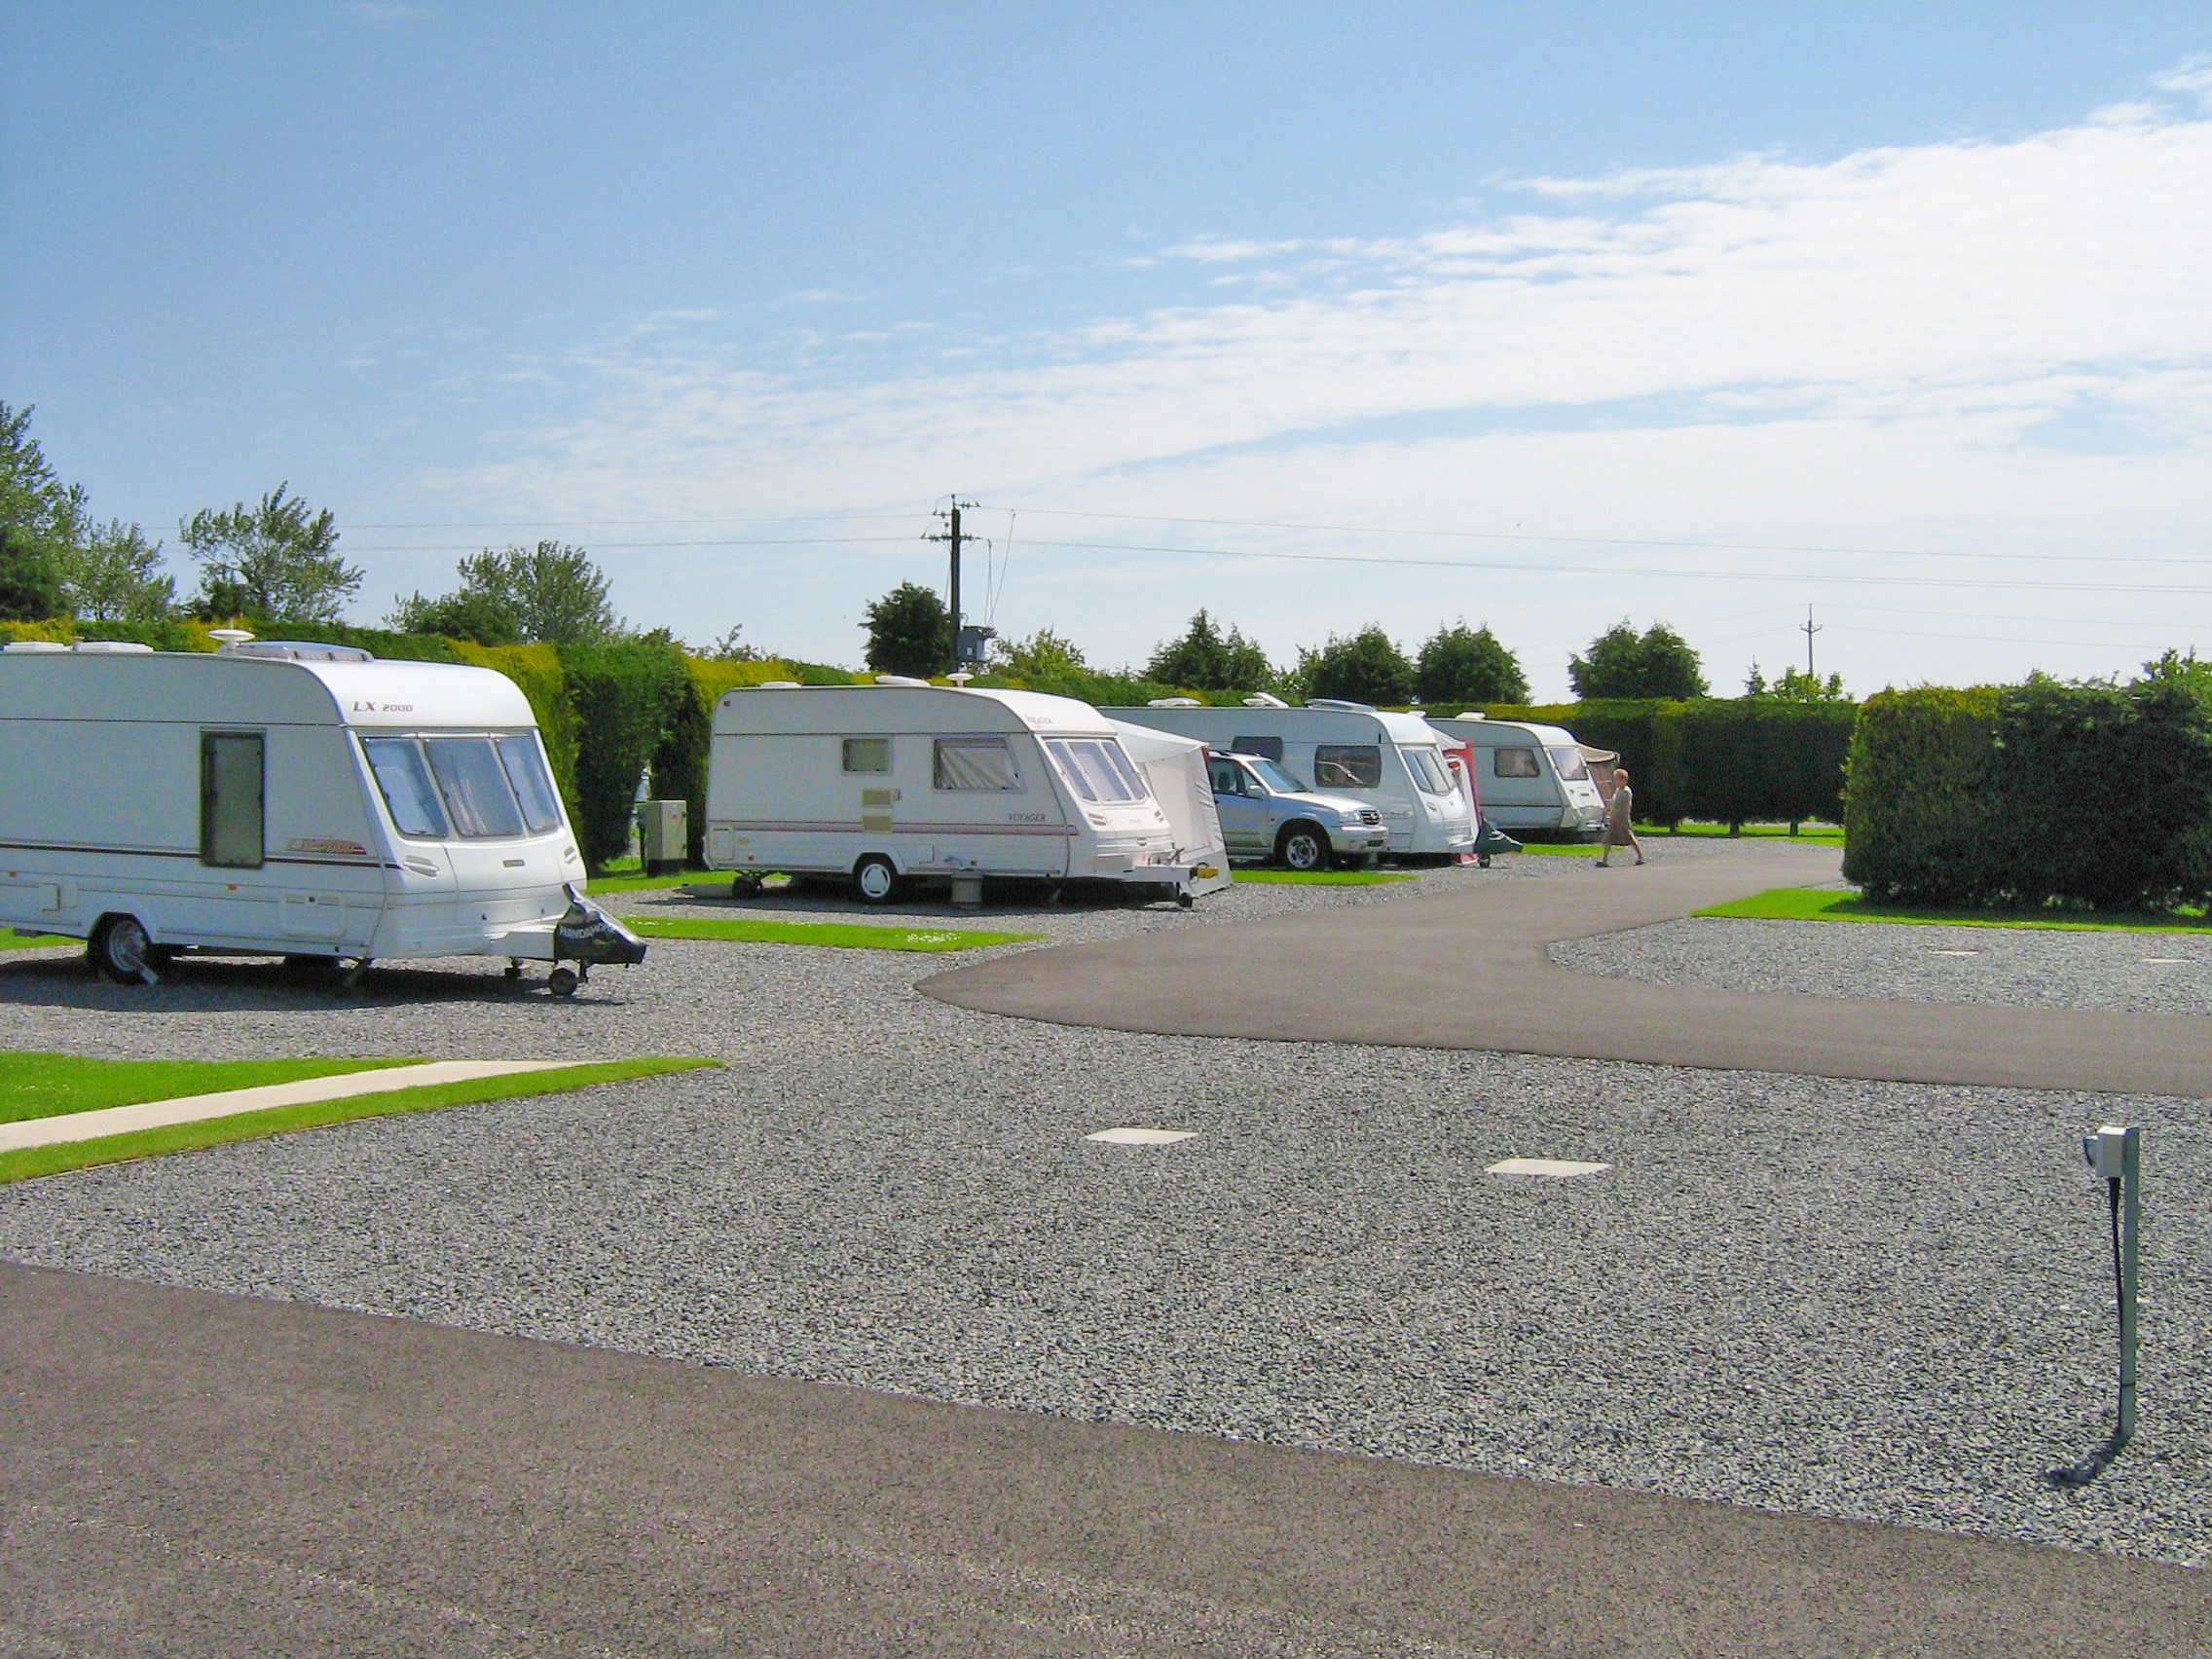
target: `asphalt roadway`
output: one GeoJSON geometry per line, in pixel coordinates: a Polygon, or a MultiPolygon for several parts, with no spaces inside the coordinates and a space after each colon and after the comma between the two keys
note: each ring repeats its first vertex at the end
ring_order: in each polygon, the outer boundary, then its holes
{"type": "MultiPolygon", "coordinates": [[[[0,1655],[1455,1655],[1536,1659],[1745,1655],[2156,1656],[2212,1653],[2212,1579],[2188,1568],[2009,1542],[929,1402],[282,1303],[0,1264],[0,1655]]],[[[1743,1010],[1816,999],[1728,997],[1576,977],[1549,965],[1544,940],[1672,917],[1717,897],[1823,877],[1826,854],[1784,848],[1726,861],[1496,884],[1476,893],[1023,954],[928,982],[945,1000],[1071,1019],[1118,985],[1169,1030],[1486,1046],[1680,1063],[2200,1094],[2207,1072],[2190,1020],[2099,1014],[2089,1056],[2059,1054],[2051,1012],[1844,1004],[1840,1020],[1751,1018],[1743,1010]],[[1533,998],[1512,989],[1506,972],[1542,977],[1533,998]],[[2037,1054],[2075,1066],[2055,1081],[2030,1063],[2037,1054]],[[1903,1016],[1908,1040],[1864,1028],[1903,1016]]]]}
{"type": "Polygon", "coordinates": [[[1564,871],[1543,880],[1493,884],[1455,896],[1276,917],[1233,927],[1191,929],[1006,957],[924,979],[921,991],[963,1008],[1065,1024],[1184,1035],[1466,1049],[1693,1067],[1936,1084],[2204,1097],[2212,1094],[2212,1020],[2194,1016],[1774,995],[1698,989],[1579,975],[1550,961],[1547,944],[1676,919],[1695,909],[1771,888],[1832,882],[1841,872],[1836,849],[1777,844],[1729,857],[1564,871]]]}
{"type": "Polygon", "coordinates": [[[0,1266],[0,1387],[7,1402],[0,1653],[73,1655],[1122,1655],[1788,1656],[2175,1656],[2212,1651],[2212,1600],[2200,1571],[2018,1544],[917,1401],[325,1309],[0,1266]]]}

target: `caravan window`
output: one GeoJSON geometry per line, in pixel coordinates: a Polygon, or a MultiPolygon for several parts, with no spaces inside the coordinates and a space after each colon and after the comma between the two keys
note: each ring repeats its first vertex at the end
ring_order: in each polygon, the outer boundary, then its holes
{"type": "Polygon", "coordinates": [[[892,771],[892,756],[891,739],[887,737],[863,737],[842,739],[842,770],[846,773],[883,774],[892,771]]]}
{"type": "Polygon", "coordinates": [[[934,740],[934,779],[937,790],[966,792],[1018,792],[1023,788],[1008,740],[1002,736],[962,736],[934,740]]]}
{"type": "Polygon", "coordinates": [[[537,738],[530,734],[517,734],[496,738],[496,746],[522,811],[523,819],[532,832],[543,832],[557,828],[562,820],[559,801],[545,765],[537,738]]]}
{"type": "Polygon", "coordinates": [[[411,738],[364,738],[361,745],[398,831],[405,836],[443,840],[449,836],[446,822],[418,745],[411,738]]]}
{"type": "Polygon", "coordinates": [[[1535,778],[1541,775],[1536,749],[1528,747],[1502,747],[1493,751],[1495,757],[1495,774],[1500,778],[1535,778]]]}
{"type": "Polygon", "coordinates": [[[1447,796],[1456,793],[1456,788],[1437,751],[1427,747],[1402,747],[1400,752],[1419,786],[1429,794],[1447,796]]]}
{"type": "Polygon", "coordinates": [[[1073,792],[1085,801],[1107,804],[1134,802],[1147,798],[1147,791],[1117,740],[1111,739],[1049,739],[1045,747],[1073,792]]]}
{"type": "Polygon", "coordinates": [[[1586,759],[1578,746],[1560,746],[1551,748],[1549,752],[1562,779],[1568,781],[1586,781],[1590,776],[1586,759]]]}
{"type": "Polygon", "coordinates": [[[524,830],[518,805],[490,739],[480,737],[449,738],[426,738],[423,744],[457,833],[465,838],[495,838],[519,836],[524,830]]]}
{"type": "Polygon", "coordinates": [[[1382,773],[1380,747],[1376,745],[1323,745],[1316,748],[1313,767],[1315,788],[1324,791],[1332,789],[1376,789],[1381,787],[1382,773]]]}
{"type": "Polygon", "coordinates": [[[261,732],[203,732],[201,761],[201,862],[205,865],[229,867],[258,868],[264,862],[264,780],[265,737],[261,732]]]}
{"type": "Polygon", "coordinates": [[[1279,763],[1283,758],[1284,747],[1282,738],[1252,735],[1241,735],[1235,738],[1231,746],[1233,751],[1239,754],[1260,756],[1279,763]]]}

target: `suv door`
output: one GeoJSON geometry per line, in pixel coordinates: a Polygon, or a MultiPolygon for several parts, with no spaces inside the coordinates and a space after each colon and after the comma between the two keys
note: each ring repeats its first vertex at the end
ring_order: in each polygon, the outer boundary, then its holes
{"type": "Polygon", "coordinates": [[[1209,773],[1225,845],[1233,855],[1264,854],[1272,849],[1272,830],[1265,807],[1247,793],[1256,786],[1240,766],[1232,760],[1214,756],[1209,761],[1209,773]]]}

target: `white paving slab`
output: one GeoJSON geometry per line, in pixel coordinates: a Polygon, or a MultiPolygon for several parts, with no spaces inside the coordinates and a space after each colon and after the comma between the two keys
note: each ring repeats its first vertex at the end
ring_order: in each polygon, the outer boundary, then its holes
{"type": "Polygon", "coordinates": [[[1567,1179],[1590,1175],[1607,1170],[1612,1167],[1609,1163],[1537,1158],[1517,1158],[1503,1160],[1487,1167],[1486,1173],[1519,1176],[1531,1176],[1567,1179]]]}
{"type": "Polygon", "coordinates": [[[0,1124],[0,1152],[87,1140],[291,1105],[556,1068],[579,1062],[497,1060],[493,1061],[443,1061],[301,1080],[289,1083],[180,1097],[0,1124]]]}
{"type": "Polygon", "coordinates": [[[1121,1145],[1166,1145],[1196,1137],[1197,1131],[1179,1131],[1152,1128],[1124,1126],[1110,1128],[1088,1134],[1085,1138],[1090,1141],[1121,1145]]]}

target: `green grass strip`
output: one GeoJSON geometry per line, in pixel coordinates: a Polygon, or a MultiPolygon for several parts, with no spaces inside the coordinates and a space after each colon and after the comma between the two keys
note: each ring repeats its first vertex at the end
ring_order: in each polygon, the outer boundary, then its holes
{"type": "Polygon", "coordinates": [[[1239,868],[1233,872],[1234,882],[1240,883],[1331,886],[1362,886],[1415,880],[1419,877],[1409,872],[1362,870],[1297,871],[1275,868],[1239,868]]]}
{"type": "Polygon", "coordinates": [[[57,947],[81,948],[84,941],[60,936],[20,934],[11,929],[0,928],[0,950],[57,947]]]}
{"type": "Polygon", "coordinates": [[[684,887],[717,888],[726,893],[735,872],[690,869],[680,872],[655,875],[619,871],[615,873],[591,877],[586,885],[588,894],[594,897],[610,893],[662,890],[684,887]]]}
{"type": "Polygon", "coordinates": [[[921,928],[867,924],[793,922],[756,918],[628,917],[624,924],[645,937],[935,952],[950,951],[1036,940],[1043,935],[945,928],[921,928]]]}
{"type": "Polygon", "coordinates": [[[2094,913],[2032,910],[1922,908],[1870,901],[1854,892],[1812,888],[1781,888],[1695,911],[1697,917],[1874,922],[2068,931],[2109,931],[2161,933],[2212,933],[2212,919],[2194,913],[2166,914],[2132,912],[2094,913]]]}
{"type": "Polygon", "coordinates": [[[0,1153],[0,1184],[105,1164],[393,1114],[430,1110],[543,1094],[720,1064],[708,1058],[644,1057],[421,1087],[281,1107],[89,1140],[0,1153]]]}
{"type": "MultiPolygon", "coordinates": [[[[1737,838],[1766,838],[1839,845],[1844,842],[1844,831],[1840,826],[1805,826],[1796,836],[1789,836],[1788,824],[1746,824],[1737,838]]],[[[1640,836],[1665,836],[1731,838],[1726,824],[1695,822],[1684,822],[1671,830],[1664,827],[1639,824],[1636,828],[1640,836]]]]}
{"type": "Polygon", "coordinates": [[[412,1058],[300,1058],[229,1061],[163,1060],[115,1060],[50,1052],[0,1052],[0,1124],[423,1063],[412,1058]]]}

